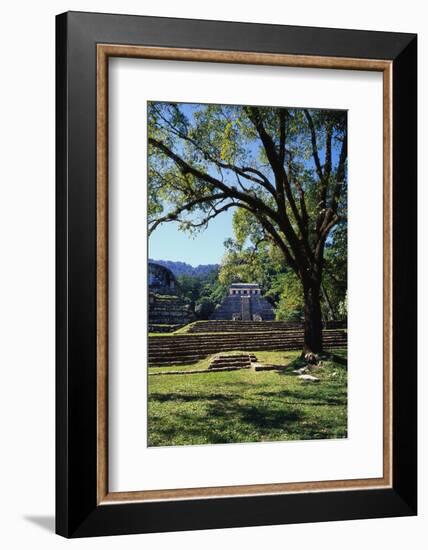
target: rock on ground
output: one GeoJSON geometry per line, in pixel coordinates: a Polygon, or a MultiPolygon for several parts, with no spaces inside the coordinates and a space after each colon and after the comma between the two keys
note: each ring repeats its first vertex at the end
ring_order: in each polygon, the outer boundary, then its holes
{"type": "Polygon", "coordinates": [[[319,382],[320,380],[320,379],[314,376],[306,374],[302,374],[298,376],[299,379],[310,382],[319,382]]]}

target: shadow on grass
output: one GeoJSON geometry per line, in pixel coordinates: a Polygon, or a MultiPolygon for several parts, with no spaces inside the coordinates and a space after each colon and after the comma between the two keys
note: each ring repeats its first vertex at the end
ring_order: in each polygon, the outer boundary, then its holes
{"type": "Polygon", "coordinates": [[[288,426],[292,423],[298,422],[302,419],[303,415],[295,410],[282,411],[266,408],[251,406],[247,406],[240,409],[240,416],[242,421],[256,428],[269,430],[274,429],[283,429],[285,425],[288,426]]]}
{"type": "MultiPolygon", "coordinates": [[[[296,358],[287,365],[286,372],[280,371],[270,374],[269,382],[258,385],[256,393],[252,384],[235,382],[227,383],[222,381],[224,392],[209,384],[205,385],[198,383],[195,387],[171,385],[172,392],[157,391],[149,395],[149,420],[148,431],[150,447],[213,444],[223,444],[294,440],[340,439],[346,437],[347,431],[346,409],[347,399],[347,389],[343,382],[342,377],[333,379],[327,378],[320,384],[288,384],[286,379],[275,377],[288,376],[290,381],[296,377],[289,372],[306,364],[304,360],[296,358]]],[[[332,354],[322,360],[331,362],[324,372],[328,374],[334,370],[345,370],[342,365],[346,366],[346,358],[332,354]]]]}
{"type": "MultiPolygon", "coordinates": [[[[321,357],[321,360],[323,363],[328,362],[332,362],[336,364],[334,368],[344,368],[344,370],[347,370],[347,358],[337,354],[325,352],[321,357]]],[[[290,374],[291,371],[299,369],[308,365],[304,358],[298,357],[288,363],[286,367],[278,371],[280,375],[285,375],[290,374]]]]}
{"type": "MultiPolygon", "coordinates": [[[[281,402],[285,405],[308,406],[341,406],[346,405],[347,396],[345,391],[340,396],[332,397],[324,394],[321,401],[315,387],[313,395],[303,395],[299,392],[290,390],[284,390],[271,392],[267,391],[257,393],[262,398],[272,398],[285,399],[281,402]]],[[[150,397],[151,402],[167,403],[168,402],[174,403],[181,402],[189,403],[196,402],[198,403],[204,401],[208,403],[214,401],[219,407],[219,404],[232,403],[239,399],[237,396],[220,394],[211,394],[201,395],[177,393],[161,394],[163,393],[152,393],[150,397]]],[[[241,410],[243,405],[236,405],[241,410]]]]}
{"type": "Polygon", "coordinates": [[[150,393],[149,397],[150,401],[157,401],[161,403],[168,402],[200,402],[206,400],[230,400],[237,399],[233,396],[226,396],[221,393],[217,394],[213,393],[205,394],[200,393],[198,394],[175,392],[169,393],[150,393]]]}
{"type": "MultiPolygon", "coordinates": [[[[203,433],[204,443],[208,444],[263,440],[276,431],[282,431],[288,426],[297,425],[302,418],[302,414],[295,410],[277,410],[266,407],[250,406],[244,406],[235,400],[216,399],[215,403],[209,404],[204,417],[195,417],[192,413],[180,412],[175,415],[175,420],[182,428],[180,435],[181,444],[191,444],[198,441],[203,433]]],[[[172,428],[156,426],[156,436],[163,441],[172,441],[171,436],[175,436],[172,428]]]]}
{"type": "Polygon", "coordinates": [[[286,391],[272,392],[260,392],[259,396],[270,398],[274,397],[279,398],[284,398],[283,403],[287,405],[306,406],[342,406],[346,405],[347,397],[345,391],[341,397],[335,397],[323,396],[322,402],[317,395],[303,396],[300,392],[286,391]],[[293,399],[293,401],[289,401],[289,399],[293,399]]]}
{"type": "Polygon", "coordinates": [[[347,370],[347,358],[336,354],[330,354],[330,359],[336,363],[342,366],[347,370]]]}
{"type": "Polygon", "coordinates": [[[293,370],[297,370],[305,366],[307,366],[307,362],[302,358],[301,357],[297,357],[291,361],[284,367],[282,369],[278,370],[278,374],[283,375],[289,375],[293,370]]]}
{"type": "MultiPolygon", "coordinates": [[[[328,418],[321,418],[311,417],[302,409],[302,405],[327,405],[327,403],[314,403],[302,402],[290,403],[282,402],[278,408],[272,405],[254,404],[243,404],[237,396],[226,396],[215,395],[206,400],[204,414],[196,415],[192,412],[181,410],[174,413],[173,425],[169,424],[165,425],[153,418],[153,425],[149,427],[149,446],[161,446],[204,444],[220,444],[246,442],[290,440],[302,440],[338,438],[346,437],[346,424],[341,430],[337,430],[337,419],[335,414],[328,418]]],[[[336,406],[344,403],[329,403],[336,406]]]]}

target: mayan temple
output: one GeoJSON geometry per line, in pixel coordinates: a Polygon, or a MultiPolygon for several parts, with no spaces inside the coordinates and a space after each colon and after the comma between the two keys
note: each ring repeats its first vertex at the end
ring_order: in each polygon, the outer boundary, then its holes
{"type": "Polygon", "coordinates": [[[216,309],[214,313],[211,317],[212,320],[230,320],[253,321],[272,321],[275,317],[271,304],[261,295],[261,290],[258,284],[244,283],[232,283],[229,288],[228,294],[220,305],[216,309]]]}

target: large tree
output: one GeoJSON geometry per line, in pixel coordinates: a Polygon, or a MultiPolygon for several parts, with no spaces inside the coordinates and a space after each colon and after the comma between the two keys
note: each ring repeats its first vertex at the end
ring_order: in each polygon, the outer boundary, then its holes
{"type": "Polygon", "coordinates": [[[280,250],[285,262],[295,273],[302,284],[304,300],[304,353],[322,351],[322,326],[320,297],[323,274],[325,246],[333,229],[346,216],[347,119],[344,111],[245,106],[182,104],[151,102],[148,109],[149,177],[149,233],[163,222],[174,221],[180,223],[180,228],[191,232],[201,230],[215,217],[230,209],[241,209],[262,240],[270,241],[280,250]]]}

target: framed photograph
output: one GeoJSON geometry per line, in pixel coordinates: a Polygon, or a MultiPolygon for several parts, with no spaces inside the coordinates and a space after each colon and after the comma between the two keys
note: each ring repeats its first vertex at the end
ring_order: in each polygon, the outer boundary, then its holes
{"type": "Polygon", "coordinates": [[[56,525],[60,536],[75,537],[415,515],[417,510],[416,327],[416,97],[417,37],[409,34],[70,12],[56,16],[57,218],[56,525]]]}

